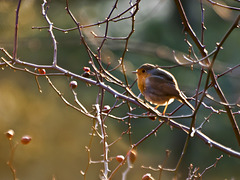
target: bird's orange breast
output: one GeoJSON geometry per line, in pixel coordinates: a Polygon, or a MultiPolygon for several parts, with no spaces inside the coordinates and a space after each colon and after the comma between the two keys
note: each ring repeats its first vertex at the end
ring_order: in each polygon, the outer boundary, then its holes
{"type": "Polygon", "coordinates": [[[146,87],[146,78],[150,76],[152,74],[137,74],[137,79],[138,87],[141,93],[144,95],[144,91],[146,87]]]}

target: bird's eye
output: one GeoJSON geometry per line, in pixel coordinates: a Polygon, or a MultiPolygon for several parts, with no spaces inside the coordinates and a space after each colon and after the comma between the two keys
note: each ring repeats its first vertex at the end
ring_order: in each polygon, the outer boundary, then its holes
{"type": "Polygon", "coordinates": [[[142,73],[145,73],[147,71],[144,69],[142,69],[142,73]]]}

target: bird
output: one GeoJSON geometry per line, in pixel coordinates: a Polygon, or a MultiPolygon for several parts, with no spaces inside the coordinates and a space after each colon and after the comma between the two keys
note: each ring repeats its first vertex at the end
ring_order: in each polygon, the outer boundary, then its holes
{"type": "Polygon", "coordinates": [[[165,115],[168,105],[172,103],[175,99],[186,105],[194,111],[195,110],[193,106],[188,101],[185,96],[183,92],[181,92],[178,86],[178,84],[174,76],[169,72],[163,69],[156,65],[155,65],[147,63],[142,65],[135,71],[133,71],[137,76],[137,82],[138,88],[146,100],[155,105],[156,105],[156,109],[160,106],[165,106],[165,107],[162,114],[165,115]]]}

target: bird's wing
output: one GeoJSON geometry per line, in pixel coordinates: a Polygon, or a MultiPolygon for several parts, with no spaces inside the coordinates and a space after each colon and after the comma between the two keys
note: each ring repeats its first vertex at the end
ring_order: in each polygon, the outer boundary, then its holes
{"type": "Polygon", "coordinates": [[[172,74],[165,70],[158,68],[155,69],[151,72],[153,76],[156,76],[160,78],[164,79],[170,83],[174,83],[177,84],[176,80],[172,74]]]}
{"type": "Polygon", "coordinates": [[[161,76],[159,76],[151,75],[153,76],[149,76],[146,80],[146,90],[149,91],[150,91],[155,94],[161,96],[165,95],[165,96],[178,98],[179,96],[179,91],[177,87],[176,86],[175,82],[171,79],[168,78],[168,79],[161,76]]]}

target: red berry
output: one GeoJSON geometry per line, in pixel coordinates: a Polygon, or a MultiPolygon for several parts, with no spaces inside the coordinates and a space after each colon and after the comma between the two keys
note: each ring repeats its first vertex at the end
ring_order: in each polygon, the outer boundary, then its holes
{"type": "Polygon", "coordinates": [[[90,68],[88,67],[83,67],[83,70],[86,72],[90,72],[90,68]]]}
{"type": "Polygon", "coordinates": [[[142,176],[142,180],[154,180],[154,178],[150,175],[152,174],[148,173],[142,176]]]}
{"type": "Polygon", "coordinates": [[[110,111],[111,107],[109,105],[105,105],[103,108],[103,112],[108,113],[110,111]]]}
{"type": "Polygon", "coordinates": [[[75,89],[77,86],[77,81],[71,81],[69,84],[69,86],[73,89],[75,89]]]}
{"type": "Polygon", "coordinates": [[[118,155],[114,158],[120,163],[124,160],[124,156],[122,155],[118,155]]]}
{"type": "Polygon", "coordinates": [[[25,145],[29,143],[32,139],[30,136],[26,135],[21,138],[21,143],[25,145]]]}
{"type": "Polygon", "coordinates": [[[44,74],[42,75],[46,74],[46,70],[44,69],[38,69],[39,74],[44,74]]]}

